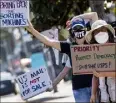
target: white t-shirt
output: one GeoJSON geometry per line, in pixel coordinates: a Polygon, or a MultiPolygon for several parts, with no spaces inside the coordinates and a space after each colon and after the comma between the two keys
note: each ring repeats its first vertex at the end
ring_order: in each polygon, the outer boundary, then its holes
{"type": "Polygon", "coordinates": [[[116,97],[115,99],[116,95],[116,78],[108,77],[107,76],[107,80],[105,83],[105,78],[104,77],[100,77],[99,80],[99,85],[100,83],[99,87],[101,92],[101,102],[109,102],[109,97],[110,97],[112,102],[116,102],[116,97]],[[108,91],[107,93],[107,89],[108,87],[108,91]]]}
{"type": "Polygon", "coordinates": [[[67,62],[66,60],[66,65],[65,66],[69,68],[72,68],[71,65],[69,56],[67,62]]]}

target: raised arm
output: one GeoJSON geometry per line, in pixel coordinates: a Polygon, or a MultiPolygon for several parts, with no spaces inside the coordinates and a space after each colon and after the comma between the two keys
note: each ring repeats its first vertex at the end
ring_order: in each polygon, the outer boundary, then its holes
{"type": "Polygon", "coordinates": [[[31,22],[28,22],[29,24],[28,28],[27,26],[26,29],[39,40],[43,43],[48,46],[50,46],[54,48],[55,48],[60,51],[61,50],[60,46],[60,42],[53,39],[49,39],[49,38],[41,34],[41,33],[34,29],[33,24],[32,26],[31,22]]]}
{"type": "Polygon", "coordinates": [[[98,21],[98,16],[96,12],[88,12],[90,13],[86,13],[73,17],[71,21],[72,21],[78,18],[88,19],[92,21],[92,23],[96,21],[97,19],[98,21]]]}

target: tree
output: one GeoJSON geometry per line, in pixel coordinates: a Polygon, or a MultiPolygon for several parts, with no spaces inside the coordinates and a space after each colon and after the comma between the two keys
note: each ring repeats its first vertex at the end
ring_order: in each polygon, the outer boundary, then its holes
{"type": "Polygon", "coordinates": [[[91,9],[93,12],[97,12],[99,18],[104,19],[104,1],[106,0],[89,0],[90,5],[91,9]]]}
{"type": "Polygon", "coordinates": [[[78,15],[82,13],[89,7],[89,3],[88,0],[31,0],[30,6],[31,10],[34,14],[35,17],[34,18],[32,21],[32,22],[37,30],[41,31],[47,29],[51,28],[51,26],[58,25],[65,26],[66,21],[72,16],[74,15],[78,15]]]}

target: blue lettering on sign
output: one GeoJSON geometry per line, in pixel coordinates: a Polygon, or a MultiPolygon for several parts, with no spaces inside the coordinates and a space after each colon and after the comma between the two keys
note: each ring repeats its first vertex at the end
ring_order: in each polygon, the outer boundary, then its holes
{"type": "Polygon", "coordinates": [[[34,86],[32,86],[33,92],[37,91],[37,90],[41,89],[41,88],[46,86],[45,81],[40,84],[38,84],[34,86]]]}
{"type": "Polygon", "coordinates": [[[46,81],[42,82],[42,86],[45,87],[46,85],[45,86],[45,82],[46,81]]]}
{"type": "Polygon", "coordinates": [[[7,9],[20,8],[27,8],[27,0],[16,0],[18,1],[14,0],[13,1],[9,0],[10,1],[6,0],[8,1],[4,1],[2,2],[1,0],[0,5],[0,9],[7,9]]]}
{"type": "Polygon", "coordinates": [[[22,96],[28,95],[30,93],[30,89],[29,88],[25,90],[24,90],[21,95],[22,96]]]}
{"type": "Polygon", "coordinates": [[[27,20],[25,19],[24,18],[23,13],[14,13],[13,10],[9,10],[8,13],[9,14],[6,14],[0,13],[0,19],[3,19],[1,20],[2,24],[3,25],[26,25],[27,20]]]}
{"type": "Polygon", "coordinates": [[[26,75],[22,75],[24,76],[18,78],[19,83],[23,84],[23,83],[27,82],[27,78],[26,75]]]}
{"type": "Polygon", "coordinates": [[[36,72],[31,73],[31,78],[32,78],[39,75],[39,74],[44,73],[43,69],[41,67],[41,69],[34,71],[36,72]]]}
{"type": "Polygon", "coordinates": [[[0,5],[0,9],[10,9],[15,8],[15,3],[10,1],[11,2],[7,2],[3,1],[3,3],[1,0],[0,5]]]}
{"type": "Polygon", "coordinates": [[[27,8],[27,1],[25,0],[21,0],[17,1],[17,8],[27,8]]]}
{"type": "Polygon", "coordinates": [[[2,21],[2,25],[26,25],[26,21],[28,20],[24,19],[5,19],[3,20],[2,21]]]}
{"type": "Polygon", "coordinates": [[[23,13],[18,13],[20,12],[15,13],[13,10],[9,10],[8,13],[4,14],[5,13],[0,13],[0,19],[12,19],[19,18],[24,19],[23,13]]]}
{"type": "Polygon", "coordinates": [[[24,76],[18,78],[18,82],[22,85],[23,89],[29,86],[27,84],[27,79],[26,75],[22,75],[24,76]]]}

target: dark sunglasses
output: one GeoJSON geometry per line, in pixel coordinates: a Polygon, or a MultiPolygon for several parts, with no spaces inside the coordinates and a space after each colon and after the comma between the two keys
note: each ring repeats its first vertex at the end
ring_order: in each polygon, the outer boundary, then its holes
{"type": "Polygon", "coordinates": [[[84,30],[84,28],[85,27],[78,25],[73,28],[72,29],[74,32],[82,30],[84,30]]]}

